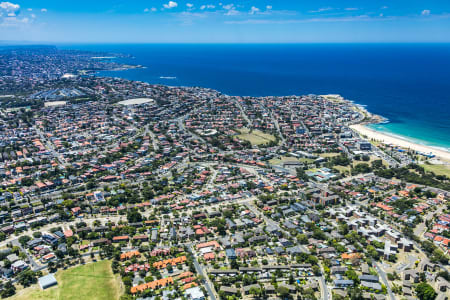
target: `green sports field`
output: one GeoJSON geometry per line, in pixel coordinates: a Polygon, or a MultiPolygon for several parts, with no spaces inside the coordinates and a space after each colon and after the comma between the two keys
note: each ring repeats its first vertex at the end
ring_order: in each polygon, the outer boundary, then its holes
{"type": "Polygon", "coordinates": [[[118,299],[120,295],[120,282],[111,270],[111,261],[99,261],[101,262],[91,263],[60,271],[57,272],[56,277],[58,285],[43,291],[37,285],[23,290],[18,290],[16,295],[11,298],[13,300],[38,300],[42,299],[55,300],[107,300],[118,299]]]}

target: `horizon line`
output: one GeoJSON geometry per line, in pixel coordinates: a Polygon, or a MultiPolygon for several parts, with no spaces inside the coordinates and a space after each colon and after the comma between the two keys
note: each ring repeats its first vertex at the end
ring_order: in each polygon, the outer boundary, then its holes
{"type": "Polygon", "coordinates": [[[0,46],[19,46],[48,45],[102,45],[106,44],[111,45],[287,45],[285,44],[294,45],[323,45],[332,44],[336,45],[343,44],[352,44],[356,45],[373,44],[393,44],[397,45],[418,44],[450,44],[450,41],[414,41],[406,42],[384,41],[343,41],[335,42],[331,41],[315,42],[135,42],[137,41],[129,42],[119,42],[107,41],[103,42],[63,41],[16,41],[0,40],[0,46]]]}

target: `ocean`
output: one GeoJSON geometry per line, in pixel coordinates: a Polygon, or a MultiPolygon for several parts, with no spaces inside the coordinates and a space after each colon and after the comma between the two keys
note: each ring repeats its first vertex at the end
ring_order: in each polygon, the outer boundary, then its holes
{"type": "Polygon", "coordinates": [[[401,136],[418,143],[444,148],[450,151],[450,44],[210,44],[100,44],[96,45],[64,45],[60,48],[80,49],[129,54],[134,57],[119,60],[124,63],[144,65],[146,69],[137,69],[99,72],[99,76],[110,76],[174,86],[199,86],[211,88],[230,95],[248,95],[253,96],[307,94],[340,94],[345,98],[365,106],[371,112],[385,117],[389,122],[385,124],[371,125],[373,129],[401,136]]]}

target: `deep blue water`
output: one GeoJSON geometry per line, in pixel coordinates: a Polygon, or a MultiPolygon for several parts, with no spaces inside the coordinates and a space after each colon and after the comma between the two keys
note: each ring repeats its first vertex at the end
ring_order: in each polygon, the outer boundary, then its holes
{"type": "Polygon", "coordinates": [[[250,95],[254,96],[304,94],[340,94],[346,98],[367,106],[368,111],[385,116],[390,122],[384,125],[377,125],[376,129],[390,132],[432,145],[450,148],[450,44],[297,44],[275,45],[262,44],[248,45],[141,45],[63,45],[67,48],[126,53],[135,56],[123,62],[143,65],[148,68],[122,71],[103,72],[99,75],[120,77],[136,80],[170,85],[199,86],[213,88],[230,95],[250,95]],[[161,79],[160,77],[176,77],[176,79],[161,79]]]}

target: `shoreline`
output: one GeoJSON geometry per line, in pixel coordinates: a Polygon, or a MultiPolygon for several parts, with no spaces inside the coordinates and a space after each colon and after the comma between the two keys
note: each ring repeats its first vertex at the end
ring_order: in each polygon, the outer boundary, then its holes
{"type": "MultiPolygon", "coordinates": [[[[385,132],[379,131],[366,126],[370,124],[376,124],[388,122],[388,119],[380,115],[374,114],[368,111],[365,105],[357,103],[351,100],[346,99],[338,94],[330,94],[322,95],[318,94],[319,96],[327,98],[334,98],[334,101],[339,101],[346,102],[352,106],[355,110],[355,111],[363,114],[364,118],[360,123],[349,125],[349,128],[365,136],[370,140],[371,139],[385,143],[394,145],[426,154],[432,154],[436,156],[434,157],[445,161],[442,163],[446,164],[450,163],[450,152],[434,146],[424,145],[407,139],[407,137],[393,135],[385,132]]],[[[100,75],[99,72],[106,71],[121,71],[133,69],[146,68],[145,66],[139,65],[123,65],[127,67],[109,70],[97,70],[94,74],[101,77],[109,77],[111,76],[100,75]]],[[[175,79],[178,77],[170,77],[160,76],[160,79],[175,79]]],[[[133,81],[134,80],[119,76],[124,79],[133,81]]],[[[156,83],[147,82],[151,85],[156,83]]]]}
{"type": "Polygon", "coordinates": [[[364,124],[355,124],[349,126],[352,130],[356,131],[362,135],[366,135],[369,140],[373,139],[377,141],[380,141],[386,144],[391,144],[419,152],[426,153],[432,153],[438,158],[442,159],[446,161],[450,161],[450,152],[431,146],[424,145],[420,144],[410,141],[405,138],[397,137],[368,127],[364,124]]]}

